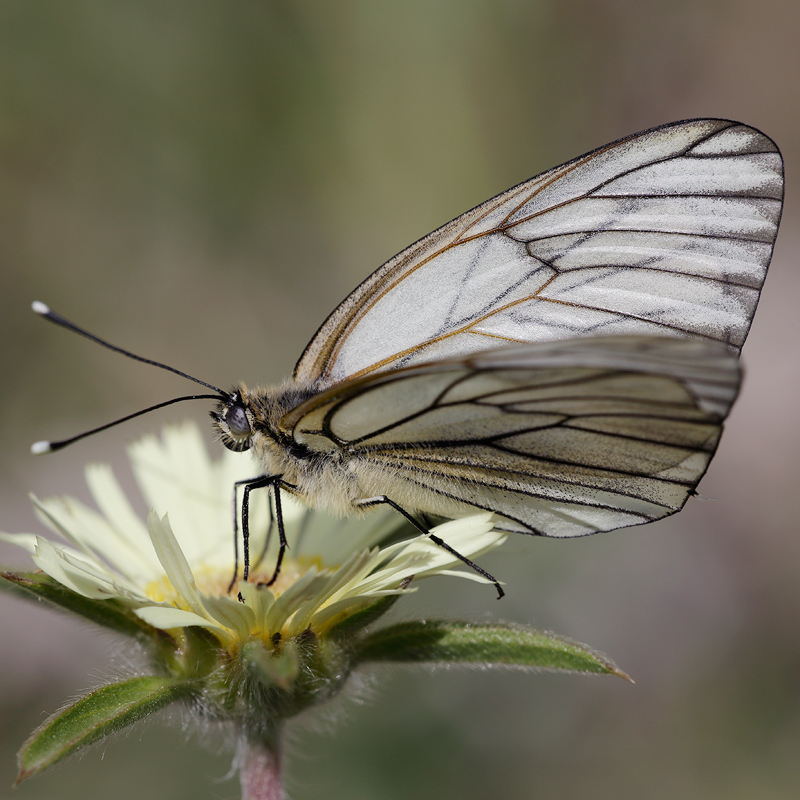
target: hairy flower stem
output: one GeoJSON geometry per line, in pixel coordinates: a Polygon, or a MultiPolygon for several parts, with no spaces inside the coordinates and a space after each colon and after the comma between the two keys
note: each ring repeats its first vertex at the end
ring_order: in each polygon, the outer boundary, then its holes
{"type": "Polygon", "coordinates": [[[269,739],[248,739],[241,744],[240,755],[240,777],[242,789],[242,800],[285,800],[286,796],[283,789],[281,774],[281,758],[279,736],[269,739]]]}

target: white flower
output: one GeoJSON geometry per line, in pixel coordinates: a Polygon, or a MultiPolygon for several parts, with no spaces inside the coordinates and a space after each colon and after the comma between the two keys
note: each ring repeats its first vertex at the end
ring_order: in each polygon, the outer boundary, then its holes
{"type": "MultiPolygon", "coordinates": [[[[403,521],[394,511],[375,511],[360,519],[339,520],[320,512],[311,512],[286,492],[282,496],[289,550],[277,582],[269,588],[262,584],[271,577],[277,551],[277,534],[268,538],[269,500],[266,490],[251,494],[251,553],[255,562],[248,583],[241,581],[229,592],[234,569],[231,496],[234,482],[256,476],[250,456],[226,451],[220,461],[212,461],[194,424],[165,429],[162,440],[150,436],[129,447],[133,471],[150,510],[146,522],[139,518],[108,466],[90,465],[85,474],[100,514],[72,498],[33,499],[40,520],[68,543],[62,545],[32,534],[0,534],[0,538],[28,549],[39,569],[74,592],[92,599],[117,599],[152,626],[167,630],[199,625],[211,631],[228,650],[251,638],[293,637],[308,629],[319,635],[344,618],[384,596],[406,593],[408,580],[446,573],[485,582],[479,574],[458,568],[462,563],[422,535],[381,549],[377,545],[403,521]]],[[[434,532],[462,555],[473,558],[501,544],[508,535],[494,530],[491,513],[482,513],[438,526],[434,532]]]]}

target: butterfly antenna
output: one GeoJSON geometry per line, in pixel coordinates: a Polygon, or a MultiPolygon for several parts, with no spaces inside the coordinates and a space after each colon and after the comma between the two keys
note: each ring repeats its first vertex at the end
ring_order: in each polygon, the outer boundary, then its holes
{"type": "Polygon", "coordinates": [[[92,334],[76,325],[50,309],[47,305],[39,301],[34,301],[31,306],[33,311],[54,323],[64,328],[87,338],[115,352],[137,361],[163,369],[211,389],[226,398],[228,393],[212,385],[165,364],[139,356],[112,344],[92,334]]]}
{"type": "Polygon", "coordinates": [[[80,335],[104,347],[134,360],[166,370],[210,389],[216,393],[178,397],[152,406],[67,439],[54,442],[40,441],[33,444],[30,451],[36,455],[59,450],[79,440],[150,412],[178,402],[197,399],[211,399],[216,400],[228,398],[230,394],[213,385],[198,379],[166,364],[142,357],[108,342],[81,328],[55,312],[42,302],[34,300],[31,310],[55,324],[80,335]]]}

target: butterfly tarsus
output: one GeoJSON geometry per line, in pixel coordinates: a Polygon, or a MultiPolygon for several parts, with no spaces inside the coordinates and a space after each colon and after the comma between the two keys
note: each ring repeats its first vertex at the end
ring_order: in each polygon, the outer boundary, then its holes
{"type": "Polygon", "coordinates": [[[497,579],[478,565],[460,553],[449,545],[442,539],[423,527],[417,519],[398,504],[386,496],[382,495],[357,501],[360,507],[368,507],[381,504],[388,505],[404,517],[419,531],[430,538],[432,542],[460,560],[466,565],[491,582],[494,586],[498,594],[497,599],[501,599],[505,594],[497,579]]]}

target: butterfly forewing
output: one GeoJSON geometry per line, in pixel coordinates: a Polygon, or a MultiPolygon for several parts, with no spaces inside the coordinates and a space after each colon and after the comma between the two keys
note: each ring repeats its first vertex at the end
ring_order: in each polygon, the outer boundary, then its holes
{"type": "Polygon", "coordinates": [[[737,352],[746,337],[777,234],[783,189],[781,157],[772,140],[748,126],[722,120],[697,120],[664,126],[616,142],[525,182],[455,219],[390,260],[352,293],[321,327],[296,366],[295,378],[326,387],[350,378],[521,343],[549,341],[576,336],[619,334],[625,335],[694,336],[723,343],[737,352]]]}
{"type": "Polygon", "coordinates": [[[470,358],[413,367],[346,382],[309,400],[282,419],[282,427],[296,442],[318,452],[341,451],[353,463],[367,465],[378,480],[373,490],[417,510],[455,518],[485,507],[501,515],[500,528],[552,536],[576,536],[651,521],[679,510],[702,476],[715,449],[724,417],[738,392],[739,372],[736,357],[723,345],[694,340],[659,337],[598,337],[520,346],[482,353],[470,358]]]}

